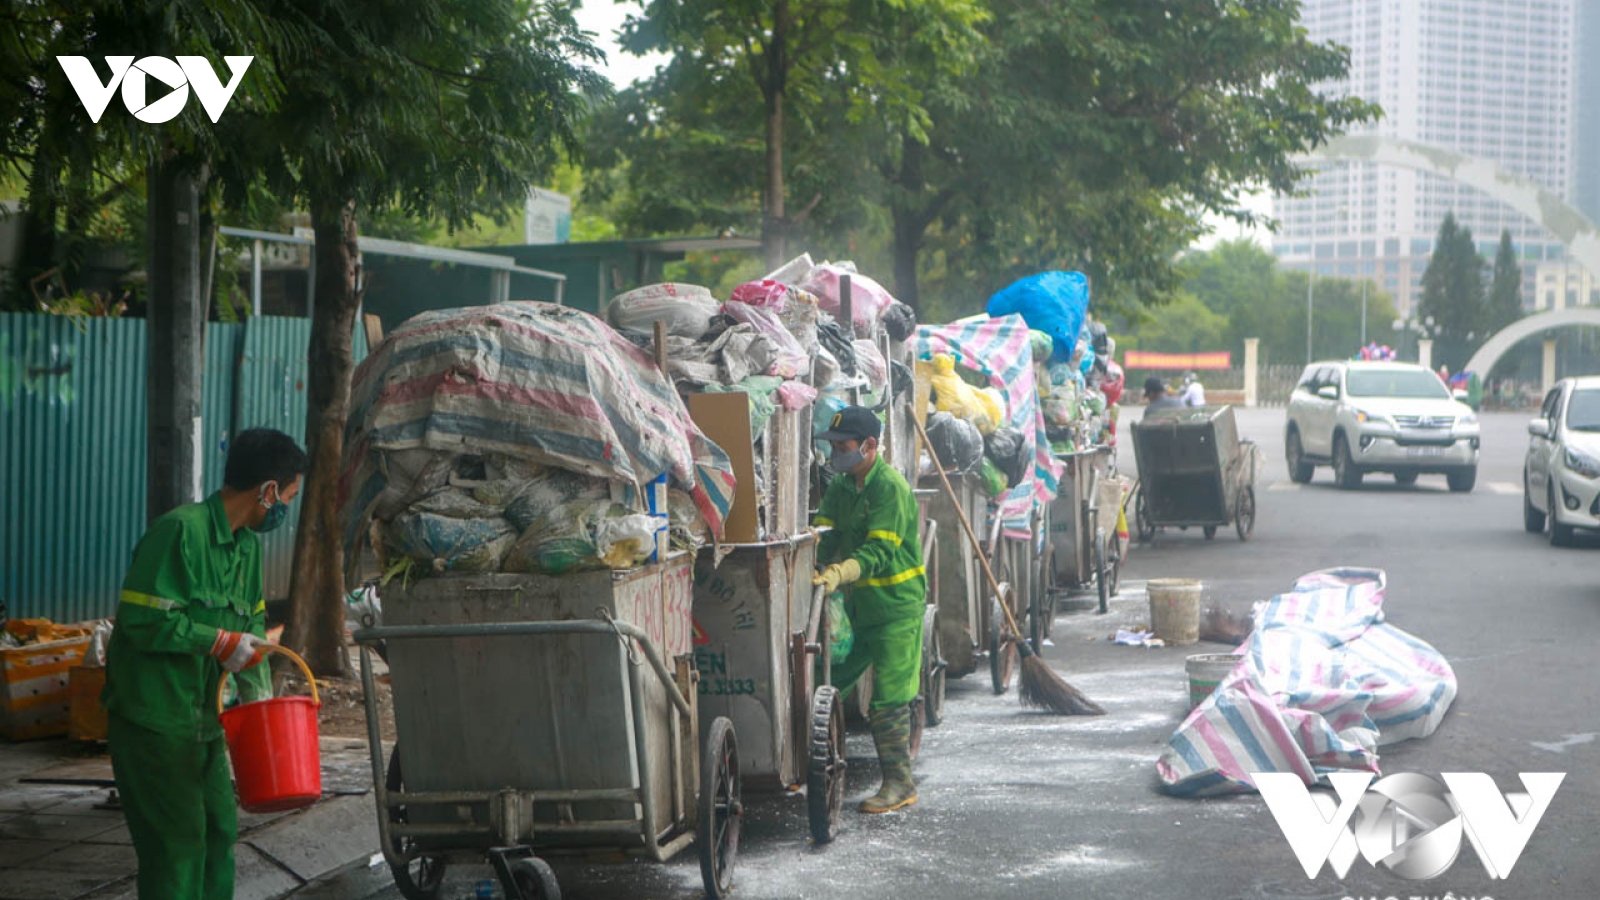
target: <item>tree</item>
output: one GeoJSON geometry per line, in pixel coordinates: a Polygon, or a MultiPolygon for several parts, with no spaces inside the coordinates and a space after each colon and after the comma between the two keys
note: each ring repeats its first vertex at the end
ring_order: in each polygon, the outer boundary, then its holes
{"type": "Polygon", "coordinates": [[[1522,274],[1509,230],[1503,230],[1495,261],[1487,305],[1485,331],[1482,337],[1486,339],[1521,318],[1524,311],[1522,300],[1522,274]]]}
{"type": "Polygon", "coordinates": [[[632,52],[665,51],[673,58],[654,78],[623,93],[607,132],[628,164],[628,183],[639,192],[639,220],[652,230],[686,222],[719,228],[747,218],[751,201],[757,203],[766,264],[773,269],[788,258],[791,237],[827,202],[832,221],[849,221],[844,208],[859,209],[860,152],[850,153],[869,120],[882,117],[927,121],[915,70],[886,64],[883,45],[908,38],[942,50],[924,57],[930,69],[959,67],[967,56],[981,8],[972,0],[641,0],[642,15],[629,19],[623,41],[632,52]],[[758,184],[749,181],[751,171],[762,173],[758,184]]]}
{"type": "Polygon", "coordinates": [[[1434,250],[1422,279],[1423,293],[1418,313],[1425,319],[1431,318],[1433,322],[1429,329],[1437,344],[1434,356],[1453,369],[1465,364],[1472,348],[1488,335],[1489,321],[1485,300],[1483,280],[1483,260],[1479,257],[1470,229],[1459,226],[1453,214],[1448,213],[1436,237],[1434,250]]]}
{"type": "Polygon", "coordinates": [[[307,448],[312,468],[304,489],[291,586],[291,615],[285,638],[320,673],[341,673],[348,667],[343,648],[343,525],[337,520],[340,461],[349,400],[359,260],[356,240],[360,215],[395,209],[417,218],[440,216],[451,227],[468,224],[476,214],[498,212],[524,197],[528,186],[551,171],[563,152],[576,152],[574,129],[584,110],[583,92],[598,92],[601,81],[584,64],[599,55],[579,30],[565,1],[340,0],[331,11],[323,0],[261,0],[263,13],[279,24],[283,38],[275,47],[282,100],[274,109],[227,116],[220,123],[227,151],[216,160],[230,197],[238,201],[254,183],[309,209],[316,239],[313,332],[308,350],[307,448]]]}

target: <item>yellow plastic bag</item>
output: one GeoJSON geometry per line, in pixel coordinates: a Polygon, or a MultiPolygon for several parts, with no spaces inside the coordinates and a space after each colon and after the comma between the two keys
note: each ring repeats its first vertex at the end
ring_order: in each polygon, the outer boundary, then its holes
{"type": "Polygon", "coordinates": [[[995,431],[1004,420],[1004,408],[996,390],[980,391],[965,383],[955,372],[955,360],[949,354],[937,354],[929,361],[917,361],[919,376],[926,376],[933,389],[935,406],[938,411],[947,412],[976,426],[982,434],[987,435],[995,431]]]}

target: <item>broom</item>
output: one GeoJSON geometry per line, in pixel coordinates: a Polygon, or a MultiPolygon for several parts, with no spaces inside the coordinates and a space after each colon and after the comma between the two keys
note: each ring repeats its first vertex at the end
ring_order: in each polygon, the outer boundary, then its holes
{"type": "MultiPolygon", "coordinates": [[[[1023,705],[1063,715],[1104,715],[1105,710],[1063,679],[1038,655],[1030,644],[1019,637],[1015,643],[1019,653],[1021,664],[1019,697],[1023,705]]],[[[947,477],[921,422],[913,415],[910,419],[923,443],[928,447],[941,483],[956,512],[983,570],[991,589],[997,598],[1002,595],[1000,587],[962,505],[947,477]]],[[[1013,635],[1023,634],[1007,603],[999,603],[1013,635]]]]}

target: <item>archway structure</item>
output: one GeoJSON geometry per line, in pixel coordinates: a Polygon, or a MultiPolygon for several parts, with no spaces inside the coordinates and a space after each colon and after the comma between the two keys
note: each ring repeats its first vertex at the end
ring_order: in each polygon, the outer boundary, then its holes
{"type": "MultiPolygon", "coordinates": [[[[1600,277],[1600,228],[1563,199],[1534,182],[1506,170],[1495,163],[1423,143],[1376,135],[1346,135],[1332,140],[1306,155],[1304,161],[1362,161],[1434,173],[1477,189],[1534,219],[1567,248],[1568,254],[1595,275],[1600,277]]],[[[1487,375],[1495,363],[1520,340],[1546,330],[1571,326],[1600,326],[1600,308],[1569,308],[1527,316],[1491,337],[1470,360],[1466,369],[1487,375]]]]}

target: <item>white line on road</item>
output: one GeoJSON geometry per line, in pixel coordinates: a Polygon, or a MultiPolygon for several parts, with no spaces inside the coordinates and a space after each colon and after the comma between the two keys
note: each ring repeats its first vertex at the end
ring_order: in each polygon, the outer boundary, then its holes
{"type": "Polygon", "coordinates": [[[1298,491],[1302,489],[1301,485],[1291,482],[1274,482],[1267,487],[1268,492],[1285,492],[1298,491]]]}
{"type": "Polygon", "coordinates": [[[1517,484],[1509,482],[1490,482],[1487,487],[1491,493],[1502,495],[1520,495],[1522,492],[1522,487],[1517,484]]]}

